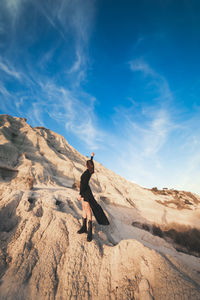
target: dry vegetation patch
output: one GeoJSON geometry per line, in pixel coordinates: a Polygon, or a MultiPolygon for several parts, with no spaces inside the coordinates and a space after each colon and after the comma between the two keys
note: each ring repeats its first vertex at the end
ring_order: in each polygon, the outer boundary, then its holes
{"type": "Polygon", "coordinates": [[[143,224],[139,222],[133,222],[132,225],[139,228],[150,232],[154,235],[164,239],[169,242],[173,243],[174,246],[177,251],[181,251],[182,252],[200,257],[200,231],[196,228],[192,228],[191,226],[183,225],[173,222],[175,223],[170,223],[166,225],[150,224],[143,224]]]}

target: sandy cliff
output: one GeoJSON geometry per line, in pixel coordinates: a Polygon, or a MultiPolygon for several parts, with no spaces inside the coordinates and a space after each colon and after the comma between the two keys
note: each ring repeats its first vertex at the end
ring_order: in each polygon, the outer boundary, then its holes
{"type": "Polygon", "coordinates": [[[103,207],[110,221],[110,226],[101,226],[94,221],[94,239],[90,244],[86,240],[86,235],[77,235],[81,219],[81,208],[80,203],[77,199],[78,193],[77,187],[82,173],[85,168],[86,158],[77,151],[61,136],[45,128],[39,127],[33,128],[29,126],[25,119],[1,115],[0,120],[0,300],[54,299],[58,300],[75,299],[122,299],[147,300],[200,299],[200,250],[199,246],[200,214],[200,197],[188,192],[167,190],[163,191],[145,189],[124,179],[95,161],[95,173],[92,177],[90,184],[97,200],[103,207]],[[181,238],[187,240],[187,233],[191,236],[191,241],[184,244],[181,238]]]}

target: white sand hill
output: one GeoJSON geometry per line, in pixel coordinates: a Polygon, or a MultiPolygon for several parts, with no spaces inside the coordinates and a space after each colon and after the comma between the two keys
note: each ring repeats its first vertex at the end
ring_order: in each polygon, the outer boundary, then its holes
{"type": "Polygon", "coordinates": [[[77,151],[60,135],[45,128],[29,126],[25,119],[13,117],[6,115],[0,115],[0,300],[39,300],[54,299],[59,300],[78,299],[161,300],[193,300],[200,300],[200,252],[198,241],[200,226],[200,197],[191,193],[181,191],[157,190],[152,191],[141,187],[126,180],[95,161],[95,172],[90,181],[90,185],[97,201],[101,204],[109,219],[111,225],[107,226],[99,225],[94,218],[93,237],[93,242],[87,243],[85,234],[80,235],[76,233],[81,223],[81,206],[78,200],[78,185],[81,173],[85,170],[86,158],[77,151]],[[191,233],[191,238],[188,243],[185,232],[191,233]],[[183,231],[183,235],[178,235],[179,231],[183,231]]]}

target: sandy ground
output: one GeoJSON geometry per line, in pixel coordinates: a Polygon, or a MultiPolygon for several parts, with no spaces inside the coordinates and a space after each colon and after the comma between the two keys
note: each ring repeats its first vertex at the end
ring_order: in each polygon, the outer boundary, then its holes
{"type": "Polygon", "coordinates": [[[45,128],[31,128],[24,119],[14,118],[5,115],[0,117],[0,247],[0,300],[71,299],[122,299],[147,300],[200,299],[200,258],[194,255],[186,254],[175,249],[176,245],[138,227],[143,224],[164,226],[173,223],[185,225],[200,229],[200,200],[199,196],[183,192],[169,191],[165,194],[159,192],[155,193],[130,182],[102,166],[95,160],[95,173],[92,177],[90,184],[96,198],[105,211],[110,221],[110,226],[99,225],[93,217],[93,240],[90,244],[86,240],[86,234],[78,235],[76,231],[80,228],[81,220],[81,203],[77,199],[79,193],[76,187],[79,182],[81,173],[85,170],[85,163],[87,158],[71,147],[63,137],[45,128]],[[138,226],[132,226],[133,222],[137,222],[138,226]]]}

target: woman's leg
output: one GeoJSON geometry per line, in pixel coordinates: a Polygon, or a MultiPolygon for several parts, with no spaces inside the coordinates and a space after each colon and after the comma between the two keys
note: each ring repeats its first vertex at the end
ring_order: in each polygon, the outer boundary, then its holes
{"type": "Polygon", "coordinates": [[[81,200],[82,206],[82,227],[76,232],[80,234],[88,232],[87,231],[87,217],[85,208],[85,204],[83,203],[85,203],[84,199],[80,196],[78,200],[81,200]]]}
{"type": "Polygon", "coordinates": [[[92,211],[89,203],[87,202],[85,202],[85,208],[88,221],[87,228],[88,228],[87,231],[88,235],[87,233],[87,240],[88,242],[92,241],[92,211]]]}
{"type": "Polygon", "coordinates": [[[82,205],[82,217],[85,218],[87,217],[85,205],[86,202],[85,202],[83,197],[80,197],[80,198],[82,205]]]}
{"type": "Polygon", "coordinates": [[[84,203],[85,207],[85,210],[88,221],[92,221],[92,211],[89,203],[87,202],[84,203]]]}

